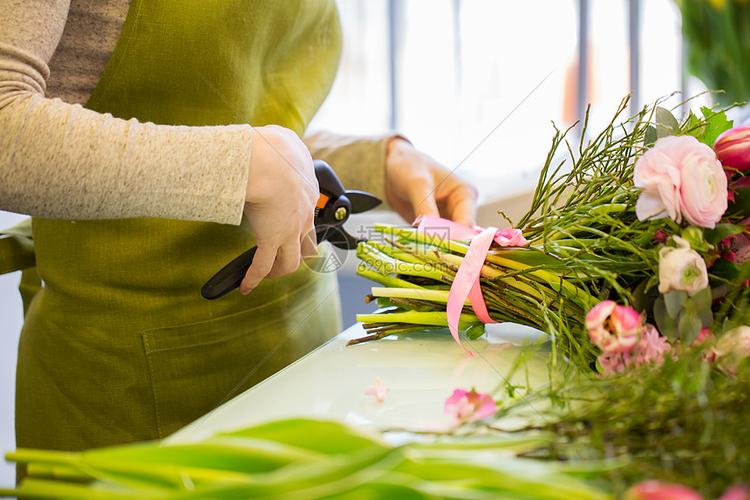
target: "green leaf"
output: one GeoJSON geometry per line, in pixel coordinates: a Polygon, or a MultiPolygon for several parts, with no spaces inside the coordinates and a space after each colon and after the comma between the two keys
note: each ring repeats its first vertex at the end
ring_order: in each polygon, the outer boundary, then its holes
{"type": "Polygon", "coordinates": [[[703,327],[709,327],[713,322],[713,313],[711,308],[712,302],[712,296],[711,289],[707,287],[693,296],[690,300],[694,307],[693,308],[700,319],[703,327]]]}
{"type": "Polygon", "coordinates": [[[685,305],[688,299],[688,294],[683,291],[672,291],[664,294],[664,300],[667,314],[673,319],[676,319],[685,305]]]}
{"type": "Polygon", "coordinates": [[[639,311],[643,311],[649,309],[649,303],[651,299],[647,292],[648,280],[644,279],[637,285],[633,291],[633,296],[634,300],[633,305],[634,308],[639,311]]]}
{"type": "Polygon", "coordinates": [[[745,230],[742,226],[726,223],[720,223],[713,229],[704,231],[704,237],[707,242],[713,245],[716,245],[726,238],[735,235],[740,234],[745,230]]]}
{"type": "Polygon", "coordinates": [[[666,129],[670,129],[676,132],[679,128],[679,123],[672,113],[668,110],[662,107],[656,107],[655,113],[656,123],[658,128],[660,126],[666,129]]]}
{"type": "Polygon", "coordinates": [[[681,316],[678,325],[679,336],[684,345],[689,345],[693,343],[701,330],[702,324],[700,319],[695,311],[691,311],[685,310],[681,316]]]}
{"type": "Polygon", "coordinates": [[[677,322],[667,314],[664,297],[658,297],[654,304],[654,317],[659,331],[670,340],[672,341],[677,339],[677,330],[676,326],[677,322]]]}
{"type": "Polygon", "coordinates": [[[703,135],[705,128],[703,121],[696,116],[691,110],[688,116],[683,123],[681,127],[685,134],[695,137],[700,140],[703,135]]]}
{"type": "Polygon", "coordinates": [[[646,129],[644,136],[644,146],[648,148],[652,146],[656,141],[658,137],[656,127],[649,125],[646,129]]]}
{"type": "Polygon", "coordinates": [[[750,188],[739,188],[735,190],[735,201],[730,205],[729,212],[732,213],[746,214],[750,212],[750,188]]]}
{"type": "Polygon", "coordinates": [[[327,454],[333,454],[350,453],[380,443],[338,422],[301,419],[288,419],[271,422],[231,432],[218,434],[221,436],[237,436],[256,439],[274,441],[305,449],[327,454]]]}
{"type": "Polygon", "coordinates": [[[721,279],[730,281],[734,281],[738,278],[739,274],[739,270],[737,265],[728,261],[724,259],[718,259],[710,269],[710,275],[721,279]]]}
{"type": "Polygon", "coordinates": [[[701,111],[707,123],[704,131],[702,137],[699,138],[700,141],[712,147],[719,135],[733,126],[733,121],[728,119],[723,111],[716,112],[706,106],[701,107],[701,111]]]}

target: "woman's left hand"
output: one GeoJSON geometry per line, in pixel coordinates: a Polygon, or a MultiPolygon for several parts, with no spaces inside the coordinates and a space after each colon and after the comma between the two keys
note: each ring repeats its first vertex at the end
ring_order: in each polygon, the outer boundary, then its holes
{"type": "Polygon", "coordinates": [[[402,138],[395,138],[388,145],[386,161],[386,178],[385,193],[388,202],[395,211],[410,223],[417,217],[423,215],[439,215],[471,227],[475,225],[477,197],[477,192],[474,187],[457,177],[450,171],[427,155],[414,148],[412,144],[402,138]]]}

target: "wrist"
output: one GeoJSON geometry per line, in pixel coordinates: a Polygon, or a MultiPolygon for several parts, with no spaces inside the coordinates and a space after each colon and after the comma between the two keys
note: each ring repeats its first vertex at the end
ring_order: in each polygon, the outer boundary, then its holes
{"type": "Polygon", "coordinates": [[[386,155],[388,156],[406,148],[411,148],[413,147],[411,143],[403,137],[399,136],[393,136],[388,142],[386,146],[386,155]]]}
{"type": "Polygon", "coordinates": [[[407,152],[414,149],[412,143],[400,136],[395,136],[389,140],[386,146],[386,156],[385,158],[386,168],[407,152]]]}

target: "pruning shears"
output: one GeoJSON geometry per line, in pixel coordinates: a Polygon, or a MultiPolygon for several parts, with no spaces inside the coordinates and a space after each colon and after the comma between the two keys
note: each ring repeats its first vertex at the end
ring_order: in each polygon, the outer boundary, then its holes
{"type": "MultiPolygon", "coordinates": [[[[314,167],[319,186],[320,194],[316,205],[314,220],[317,242],[329,241],[335,247],[347,250],[355,249],[357,245],[363,239],[358,239],[347,233],[343,227],[350,215],[371,210],[382,203],[380,199],[367,192],[355,190],[346,190],[332,168],[323,160],[314,160],[314,167]]],[[[253,247],[232,260],[205,283],[201,290],[201,295],[206,299],[213,300],[221,297],[239,287],[248,269],[252,263],[257,247],[253,247]]]]}

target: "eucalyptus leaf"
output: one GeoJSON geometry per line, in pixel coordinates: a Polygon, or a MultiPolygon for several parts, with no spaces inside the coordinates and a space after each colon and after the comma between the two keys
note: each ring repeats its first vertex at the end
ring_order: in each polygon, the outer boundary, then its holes
{"type": "Polygon", "coordinates": [[[702,326],[707,327],[713,323],[713,313],[711,309],[712,301],[712,295],[710,287],[706,287],[690,298],[690,302],[694,305],[694,309],[701,320],[702,326]]]}
{"type": "Polygon", "coordinates": [[[647,126],[644,136],[644,146],[649,147],[653,146],[658,138],[657,131],[656,127],[652,126],[647,126]]]}
{"type": "Polygon", "coordinates": [[[659,332],[670,340],[673,341],[677,339],[677,321],[673,318],[671,318],[667,312],[664,298],[662,296],[657,298],[654,304],[654,316],[659,332]]]}
{"type": "Polygon", "coordinates": [[[657,124],[655,127],[657,136],[658,139],[675,135],[675,129],[670,127],[667,127],[661,124],[657,124]]]}
{"type": "Polygon", "coordinates": [[[688,294],[684,291],[670,291],[663,295],[667,314],[673,319],[676,319],[685,305],[688,299],[688,294]]]}
{"type": "Polygon", "coordinates": [[[679,320],[678,327],[680,339],[684,345],[689,345],[693,343],[698,336],[702,325],[701,321],[696,312],[692,311],[684,311],[679,320]]]}
{"type": "Polygon", "coordinates": [[[668,110],[662,107],[657,106],[655,110],[655,115],[657,126],[660,126],[666,129],[677,130],[679,129],[679,123],[672,113],[668,110]]]}

